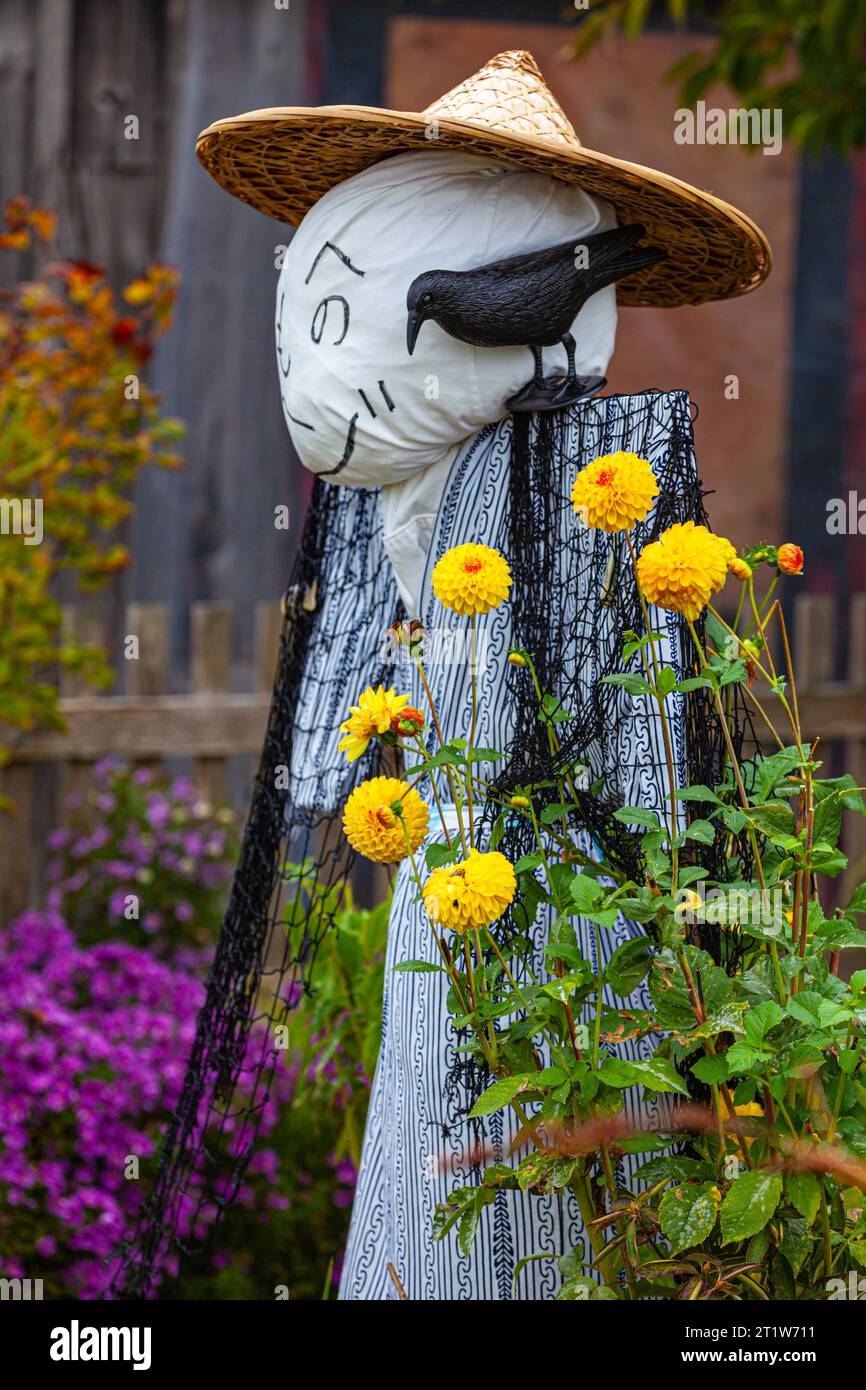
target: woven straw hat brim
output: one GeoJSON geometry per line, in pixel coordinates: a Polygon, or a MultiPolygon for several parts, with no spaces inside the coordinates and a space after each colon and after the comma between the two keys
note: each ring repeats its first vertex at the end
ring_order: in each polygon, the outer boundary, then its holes
{"type": "Polygon", "coordinates": [[[616,286],[620,305],[673,307],[738,296],[755,288],[766,278],[772,263],[770,246],[758,226],[733,206],[672,176],[588,149],[532,135],[487,128],[473,122],[437,116],[435,141],[430,139],[431,115],[348,106],[271,108],[219,120],[199,135],[195,152],[202,165],[227,192],[278,221],[296,226],[308,210],[332,187],[386,157],[413,150],[450,147],[544,173],[611,202],[619,223],[640,222],[646,227],[646,241],[667,249],[667,259],[627,278],[616,286]]]}

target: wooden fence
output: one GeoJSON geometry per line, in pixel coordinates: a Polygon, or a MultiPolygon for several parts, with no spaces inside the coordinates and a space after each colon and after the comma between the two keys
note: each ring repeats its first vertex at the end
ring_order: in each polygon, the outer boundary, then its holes
{"type": "MultiPolygon", "coordinates": [[[[190,674],[188,694],[167,694],[169,662],[169,612],[163,604],[133,603],[127,609],[125,631],[138,637],[138,659],[126,661],[126,694],[102,696],[78,691],[74,682],[65,683],[61,707],[67,727],[65,732],[43,731],[22,738],[14,745],[12,761],[0,775],[0,789],[15,802],[16,814],[0,817],[0,925],[39,897],[38,867],[43,859],[44,818],[39,815],[51,775],[54,806],[62,806],[67,796],[84,789],[89,782],[93,763],[110,754],[143,765],[158,765],[167,759],[193,758],[193,777],[204,798],[215,800],[225,797],[227,759],[239,755],[258,755],[263,743],[282,619],[277,604],[258,604],[255,615],[255,689],[241,693],[230,690],[232,608],[226,603],[199,602],[190,609],[190,674]]],[[[95,613],[72,618],[82,641],[102,642],[105,619],[95,613]]]]}
{"type": "MultiPolygon", "coordinates": [[[[163,605],[138,603],[127,609],[126,631],[139,637],[139,660],[127,662],[127,694],[103,696],[68,691],[61,701],[67,732],[45,731],[24,738],[16,745],[12,762],[0,776],[0,788],[16,802],[17,814],[0,818],[0,924],[37,897],[42,849],[37,826],[48,768],[58,777],[60,798],[86,786],[93,762],[109,754],[149,765],[176,758],[193,758],[194,778],[204,795],[213,800],[224,794],[227,758],[237,755],[259,755],[266,723],[281,618],[276,604],[259,605],[256,611],[254,689],[241,693],[230,690],[232,610],[226,603],[196,603],[191,610],[189,693],[166,694],[168,663],[168,613],[163,605]]],[[[841,748],[840,764],[862,785],[866,785],[866,593],[851,600],[844,642],[847,668],[844,680],[834,680],[838,634],[836,605],[831,597],[806,594],[795,601],[794,640],[802,727],[810,738],[820,734],[825,773],[832,770],[833,750],[841,748]]],[[[866,875],[866,820],[847,816],[848,884],[866,875]]],[[[100,641],[100,630],[78,623],[82,639],[100,641]]]]}

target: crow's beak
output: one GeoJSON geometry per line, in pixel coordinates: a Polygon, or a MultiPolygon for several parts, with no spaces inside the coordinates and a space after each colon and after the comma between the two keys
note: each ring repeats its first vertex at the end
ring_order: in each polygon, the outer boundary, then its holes
{"type": "Polygon", "coordinates": [[[407,327],[407,347],[409,355],[412,355],[419,331],[424,321],[424,316],[420,314],[417,309],[410,309],[408,314],[407,327]]]}

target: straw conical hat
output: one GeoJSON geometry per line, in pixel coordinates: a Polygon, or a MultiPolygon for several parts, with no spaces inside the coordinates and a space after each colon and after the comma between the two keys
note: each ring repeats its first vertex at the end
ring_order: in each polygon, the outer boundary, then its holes
{"type": "Polygon", "coordinates": [[[647,229],[647,241],[667,248],[669,257],[617,285],[620,304],[674,306],[730,297],[755,289],[769,273],[772,252],[762,232],[745,214],[710,194],[666,174],[584,148],[529,52],[511,51],[497,55],[479,71],[420,113],[397,112],[361,106],[289,107],[260,110],[214,122],[197,139],[197,156],[205,168],[228,192],[279,221],[297,225],[313,204],[332,187],[383,158],[414,149],[456,148],[548,174],[611,202],[620,223],[641,222],[647,229]]]}

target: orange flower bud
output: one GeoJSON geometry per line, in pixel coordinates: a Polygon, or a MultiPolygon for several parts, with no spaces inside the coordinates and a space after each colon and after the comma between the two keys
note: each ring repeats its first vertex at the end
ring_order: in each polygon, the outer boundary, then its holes
{"type": "Polygon", "coordinates": [[[791,543],[786,543],[778,548],[777,557],[778,568],[785,574],[796,576],[802,574],[804,567],[804,552],[798,545],[791,543]]]}
{"type": "Polygon", "coordinates": [[[422,712],[413,707],[406,706],[395,715],[392,720],[392,728],[397,735],[402,737],[415,735],[421,732],[424,726],[424,716],[422,712]]]}
{"type": "Polygon", "coordinates": [[[729,562],[728,571],[733,577],[745,583],[751,577],[753,572],[751,567],[742,557],[736,556],[729,562]]]}

